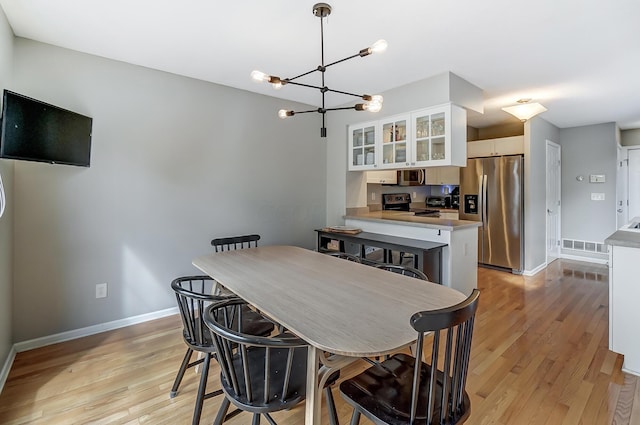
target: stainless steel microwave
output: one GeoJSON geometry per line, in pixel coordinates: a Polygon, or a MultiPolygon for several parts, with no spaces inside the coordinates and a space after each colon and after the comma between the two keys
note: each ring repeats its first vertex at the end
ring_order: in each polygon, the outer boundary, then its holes
{"type": "Polygon", "coordinates": [[[397,178],[399,186],[405,186],[424,185],[426,173],[424,169],[411,169],[409,170],[398,170],[398,174],[397,178]]]}

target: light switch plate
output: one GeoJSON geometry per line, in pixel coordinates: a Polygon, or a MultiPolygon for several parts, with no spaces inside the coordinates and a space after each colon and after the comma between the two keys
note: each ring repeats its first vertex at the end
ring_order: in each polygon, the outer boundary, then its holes
{"type": "Polygon", "coordinates": [[[590,183],[605,183],[606,179],[605,175],[599,175],[592,174],[589,178],[590,183]]]}

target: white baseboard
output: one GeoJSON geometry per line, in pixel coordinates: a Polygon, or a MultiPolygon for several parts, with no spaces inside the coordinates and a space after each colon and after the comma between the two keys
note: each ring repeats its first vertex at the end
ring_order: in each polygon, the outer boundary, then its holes
{"type": "Polygon", "coordinates": [[[74,330],[64,332],[21,342],[14,344],[14,351],[17,353],[53,344],[83,337],[136,324],[172,315],[178,313],[178,308],[174,307],[168,309],[127,318],[74,330]]]}
{"type": "Polygon", "coordinates": [[[16,353],[15,346],[12,346],[7,356],[6,360],[0,373],[0,393],[1,393],[13,363],[16,353]]]}
{"type": "Polygon", "coordinates": [[[598,258],[582,256],[573,255],[569,254],[563,254],[565,253],[561,254],[560,253],[560,258],[565,259],[580,261],[593,263],[607,265],[608,263],[608,259],[606,258],[598,258]]]}
{"type": "Polygon", "coordinates": [[[545,262],[537,267],[531,270],[524,270],[522,274],[525,276],[532,276],[543,270],[547,267],[547,264],[545,262]]]}
{"type": "Polygon", "coordinates": [[[621,370],[626,373],[636,376],[640,377],[640,371],[627,368],[623,361],[623,364],[621,370]]]}

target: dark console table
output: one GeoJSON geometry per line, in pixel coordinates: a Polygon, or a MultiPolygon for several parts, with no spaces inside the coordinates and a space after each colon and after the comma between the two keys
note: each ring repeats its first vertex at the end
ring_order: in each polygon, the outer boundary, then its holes
{"type": "Polygon", "coordinates": [[[384,261],[389,263],[391,258],[390,251],[397,251],[414,254],[414,267],[424,272],[433,283],[442,283],[442,247],[448,246],[447,244],[436,242],[413,239],[367,232],[362,232],[353,234],[323,230],[315,230],[317,233],[317,250],[321,252],[333,251],[326,247],[332,239],[340,242],[339,247],[339,251],[345,252],[344,242],[360,245],[360,258],[366,261],[366,247],[374,247],[384,249],[384,261]]]}

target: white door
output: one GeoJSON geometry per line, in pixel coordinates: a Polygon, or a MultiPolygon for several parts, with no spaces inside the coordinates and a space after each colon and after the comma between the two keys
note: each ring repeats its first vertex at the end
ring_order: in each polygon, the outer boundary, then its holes
{"type": "Polygon", "coordinates": [[[628,149],[628,212],[627,216],[629,220],[640,216],[640,149],[628,149]]]}
{"type": "Polygon", "coordinates": [[[560,248],[560,228],[561,186],[561,149],[559,145],[547,140],[546,149],[546,195],[547,217],[546,223],[547,259],[547,264],[559,258],[560,248]]]}

